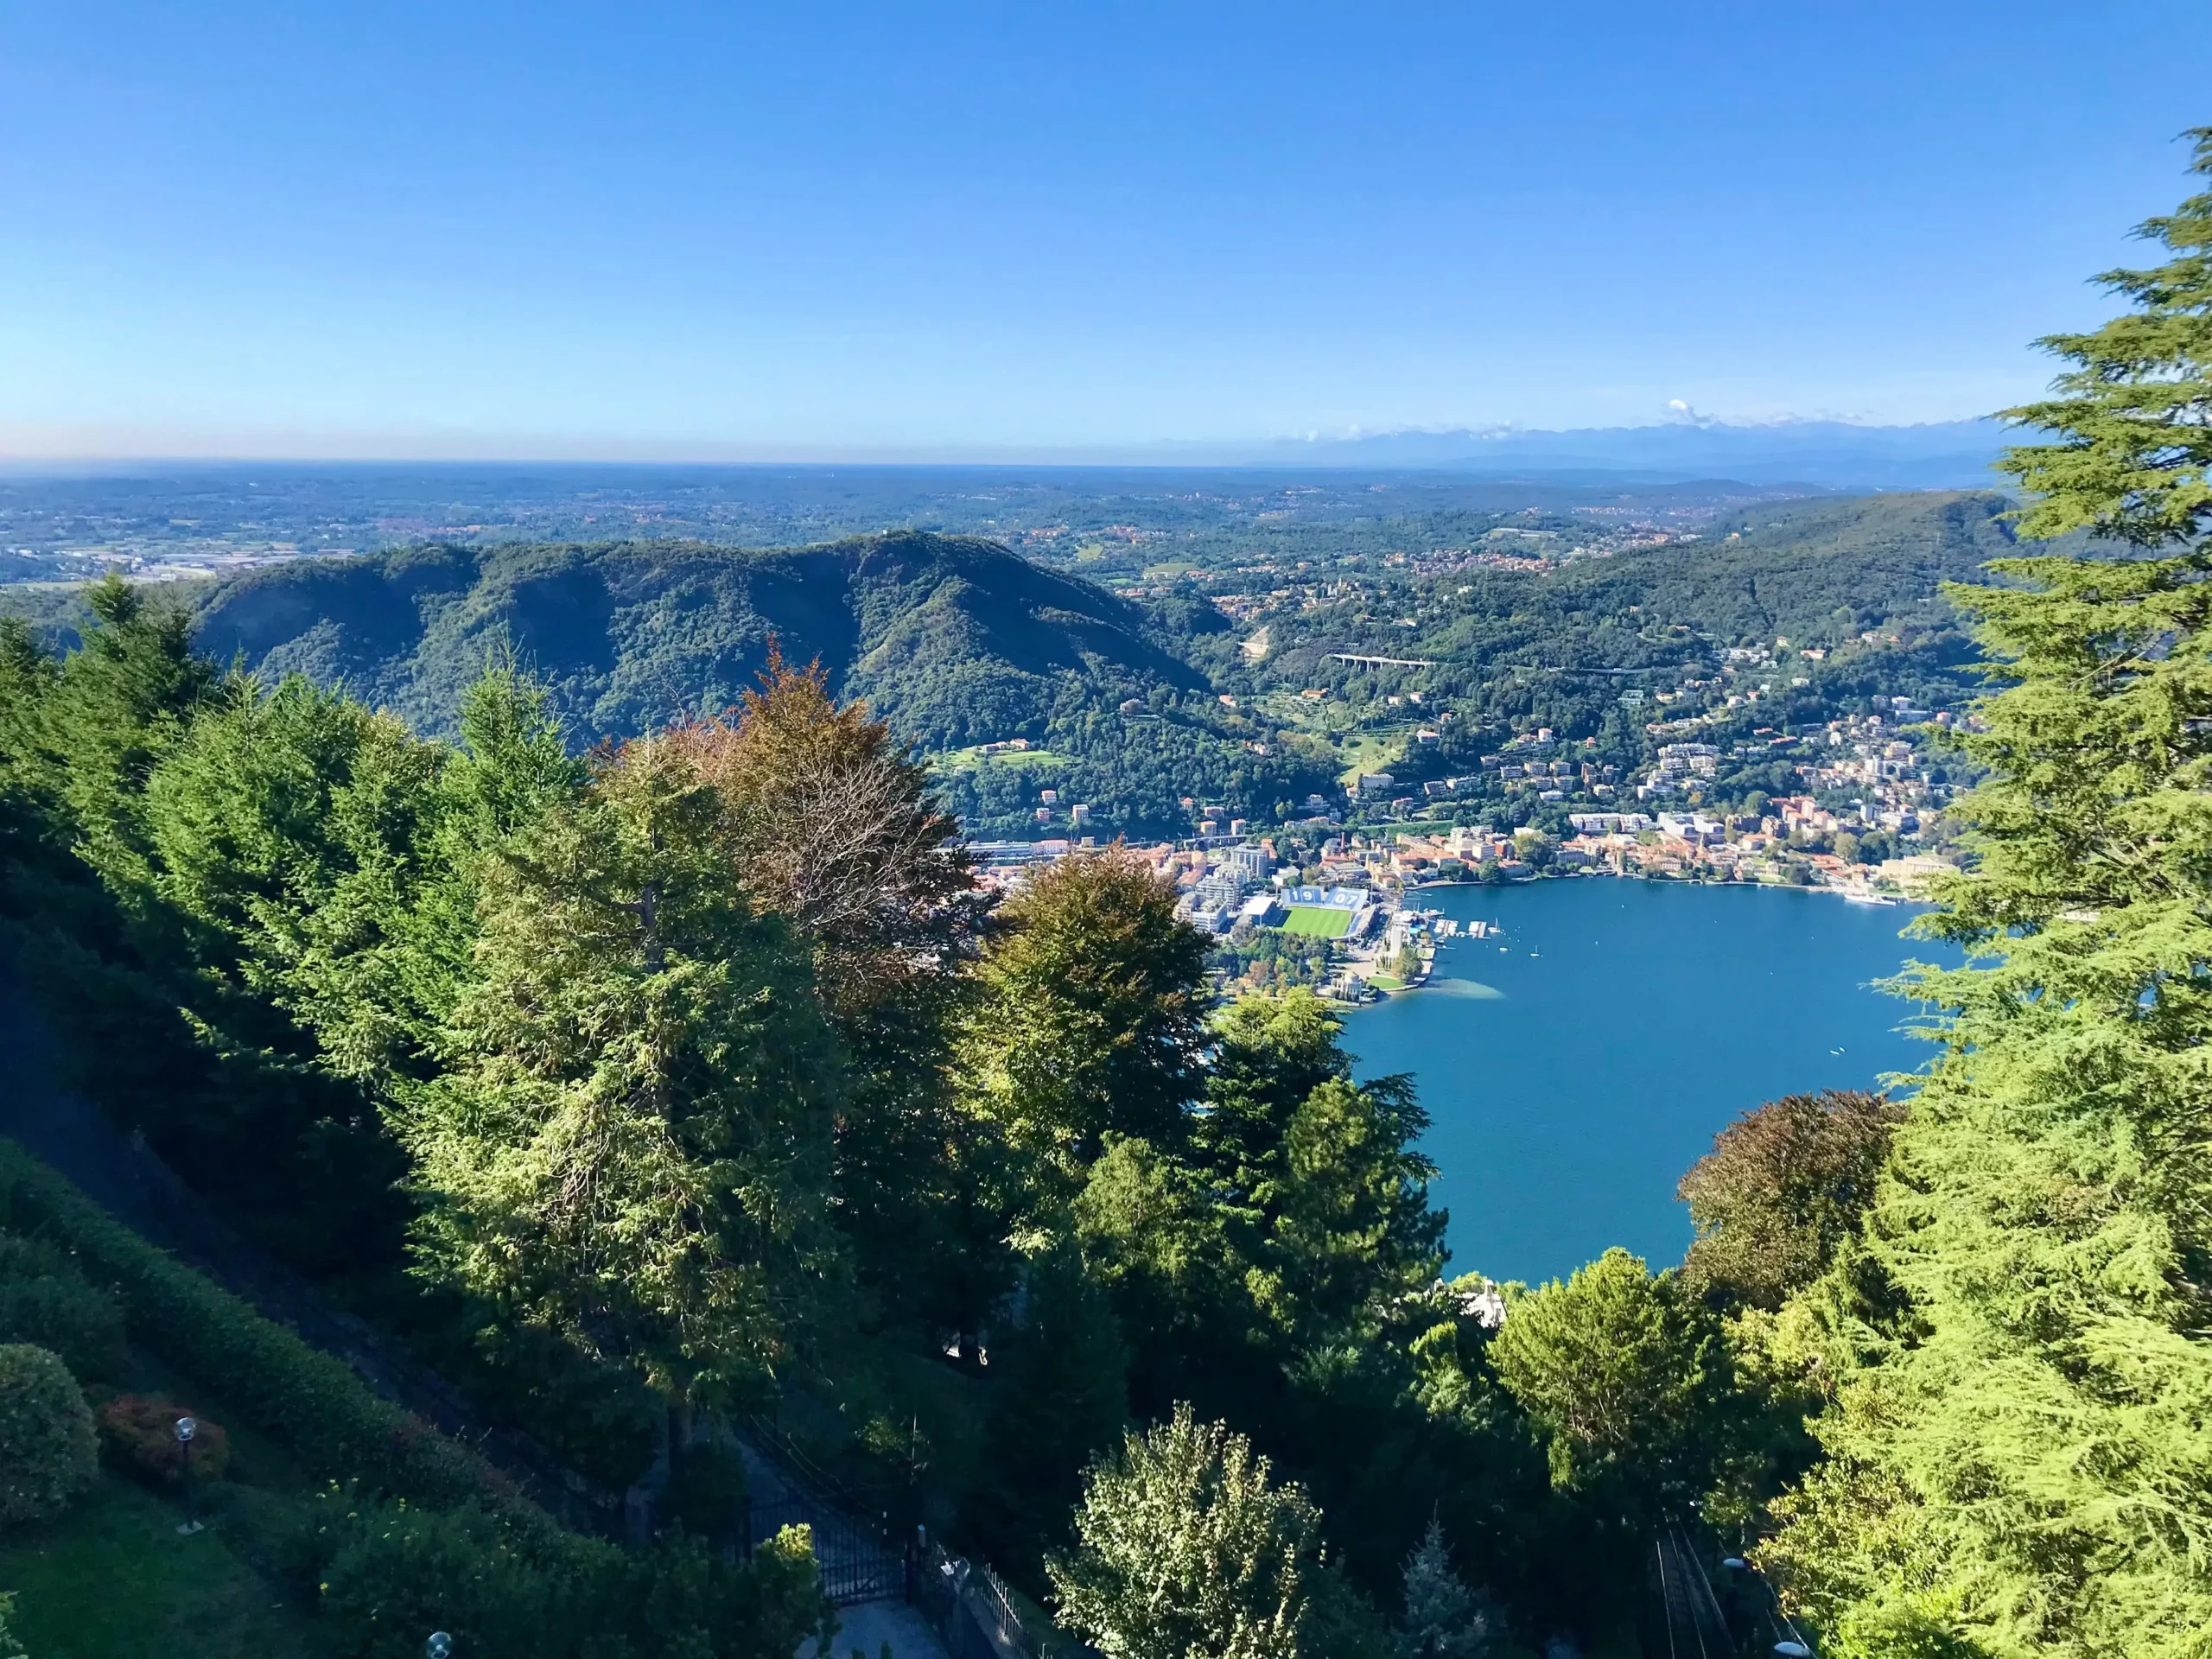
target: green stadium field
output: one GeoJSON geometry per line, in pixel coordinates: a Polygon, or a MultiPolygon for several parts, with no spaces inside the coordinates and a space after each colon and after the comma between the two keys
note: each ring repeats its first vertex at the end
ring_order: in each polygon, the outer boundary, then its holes
{"type": "Polygon", "coordinates": [[[1351,911],[1341,908],[1320,906],[1290,906],[1281,931],[1291,934],[1330,938],[1339,938],[1344,933],[1353,914],[1351,911]]]}

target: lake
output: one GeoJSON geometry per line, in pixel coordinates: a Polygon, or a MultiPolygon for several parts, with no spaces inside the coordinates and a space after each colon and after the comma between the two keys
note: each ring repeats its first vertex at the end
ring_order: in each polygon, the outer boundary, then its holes
{"type": "Polygon", "coordinates": [[[1899,1030],[1916,1006],[1869,988],[1910,958],[1955,961],[1954,953],[1897,937],[1913,910],[1851,904],[1829,893],[1588,878],[1491,888],[1464,886],[1425,889],[1412,902],[1455,918],[1501,924],[1502,939],[1456,938],[1442,944],[1432,987],[1350,1013],[1344,1036],[1361,1077],[1410,1071],[1433,1123],[1423,1147],[1441,1169],[1430,1197],[1451,1212],[1452,1271],[1534,1282],[1561,1274],[1618,1243],[1662,1267],[1678,1262],[1692,1232],[1674,1185],[1736,1115],[1785,1093],[1877,1086],[1882,1072],[1916,1069],[1933,1051],[1899,1030]]]}

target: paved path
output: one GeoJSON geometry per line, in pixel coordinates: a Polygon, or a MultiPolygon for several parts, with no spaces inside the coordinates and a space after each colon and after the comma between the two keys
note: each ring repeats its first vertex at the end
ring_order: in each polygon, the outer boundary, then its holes
{"type": "Polygon", "coordinates": [[[812,1639],[800,1648],[797,1659],[849,1659],[855,1649],[869,1659],[881,1659],[887,1644],[893,1659],[949,1659],[944,1646],[916,1608],[899,1601],[880,1601],[841,1610],[839,1627],[829,1656],[819,1656],[812,1639]]]}

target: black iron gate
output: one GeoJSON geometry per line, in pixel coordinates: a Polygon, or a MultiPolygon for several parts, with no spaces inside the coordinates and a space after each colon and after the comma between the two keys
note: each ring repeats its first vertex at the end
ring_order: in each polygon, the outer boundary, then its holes
{"type": "Polygon", "coordinates": [[[787,1525],[809,1526],[824,1592],[836,1605],[852,1605],[880,1599],[906,1599],[910,1592],[907,1552],[868,1522],[794,1493],[763,1501],[748,1500],[746,1539],[748,1554],[787,1525]]]}

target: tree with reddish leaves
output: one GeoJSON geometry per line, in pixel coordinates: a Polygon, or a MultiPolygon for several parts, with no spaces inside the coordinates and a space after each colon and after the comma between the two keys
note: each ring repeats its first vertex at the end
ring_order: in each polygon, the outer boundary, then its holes
{"type": "Polygon", "coordinates": [[[1826,1091],[1783,1096],[1743,1115],[1716,1137],[1713,1148],[1681,1179],[1677,1193],[1689,1207],[1696,1234],[1682,1269],[1690,1287],[1724,1305],[1773,1310],[1825,1272],[1845,1242],[1859,1231],[1904,1106],[1873,1091],[1826,1091]]]}

